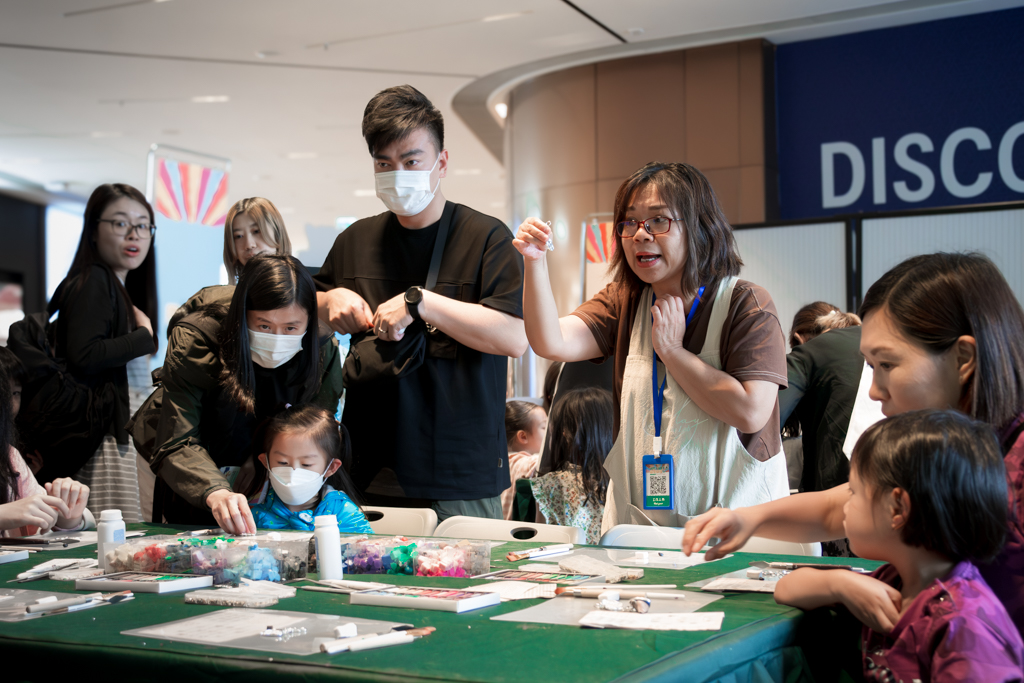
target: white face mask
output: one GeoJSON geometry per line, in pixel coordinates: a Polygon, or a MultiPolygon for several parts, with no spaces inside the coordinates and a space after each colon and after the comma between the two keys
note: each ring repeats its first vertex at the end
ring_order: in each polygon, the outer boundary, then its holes
{"type": "Polygon", "coordinates": [[[287,505],[298,505],[306,503],[314,498],[319,492],[322,486],[324,477],[330,464],[323,474],[318,475],[313,471],[302,469],[295,469],[288,467],[275,467],[270,469],[271,477],[271,484],[275,493],[280,500],[287,505]]]}
{"type": "Polygon", "coordinates": [[[433,199],[440,182],[440,177],[434,188],[430,188],[430,176],[439,163],[440,154],[434,165],[429,171],[421,171],[399,170],[379,173],[375,173],[376,195],[381,199],[388,209],[398,215],[405,216],[415,215],[423,211],[433,199]]]}
{"type": "Polygon", "coordinates": [[[291,360],[302,349],[302,341],[305,335],[281,335],[258,332],[248,328],[250,351],[252,361],[265,368],[275,368],[291,360]]]}

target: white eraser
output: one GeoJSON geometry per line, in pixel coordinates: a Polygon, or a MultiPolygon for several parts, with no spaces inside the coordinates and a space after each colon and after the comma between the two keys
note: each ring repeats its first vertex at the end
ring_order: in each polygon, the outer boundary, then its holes
{"type": "Polygon", "coordinates": [[[357,635],[357,625],[351,622],[349,623],[343,624],[334,628],[334,636],[339,639],[342,638],[352,637],[357,635]]]}
{"type": "Polygon", "coordinates": [[[756,567],[752,567],[747,569],[746,574],[746,578],[751,579],[761,579],[762,570],[756,567]]]}
{"type": "Polygon", "coordinates": [[[55,596],[46,596],[48,597],[41,598],[36,601],[37,604],[44,604],[53,602],[57,602],[58,598],[55,596]]]}

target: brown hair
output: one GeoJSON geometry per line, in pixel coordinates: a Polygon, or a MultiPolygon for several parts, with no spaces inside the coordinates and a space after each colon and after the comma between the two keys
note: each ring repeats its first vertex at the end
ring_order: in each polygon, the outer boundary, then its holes
{"type": "Polygon", "coordinates": [[[810,340],[831,329],[839,329],[858,326],[861,324],[861,320],[856,314],[844,312],[834,305],[822,301],[818,301],[801,307],[794,317],[789,339],[790,348],[794,348],[802,343],[810,340]],[[798,333],[803,340],[797,338],[798,333]]]}
{"type": "Polygon", "coordinates": [[[441,113],[425,95],[409,84],[386,89],[376,94],[366,105],[362,122],[362,134],[367,143],[371,157],[398,140],[403,140],[416,129],[426,128],[439,152],[444,149],[444,125],[441,113]]]}
{"type": "Polygon", "coordinates": [[[233,220],[240,215],[247,215],[258,225],[263,241],[275,249],[278,254],[292,255],[292,248],[282,215],[270,200],[259,197],[252,197],[237,201],[227,212],[225,223],[223,260],[229,278],[239,278],[242,268],[234,245],[233,220]]]}
{"type": "Polygon", "coordinates": [[[963,387],[959,407],[961,411],[998,429],[1004,428],[1024,410],[1024,311],[1003,276],[990,259],[978,253],[937,253],[912,257],[895,266],[872,285],[865,296],[860,311],[861,319],[878,309],[886,309],[901,332],[909,339],[933,354],[943,353],[952,347],[960,336],[972,336],[977,343],[977,362],[972,378],[963,387]]]}
{"type": "MultiPolygon", "coordinates": [[[[701,285],[711,287],[724,277],[738,275],[743,264],[738,252],[732,230],[706,177],[690,164],[651,162],[635,172],[620,186],[615,197],[614,225],[624,221],[628,208],[643,189],[652,186],[658,190],[662,202],[672,207],[675,215],[669,217],[680,220],[685,227],[686,257],[681,280],[682,292],[687,296],[695,294],[701,285]]],[[[633,271],[626,260],[620,244],[611,258],[610,266],[614,281],[626,286],[635,294],[640,292],[645,285],[633,271]]]]}
{"type": "Polygon", "coordinates": [[[906,491],[911,502],[908,518],[901,532],[901,540],[907,545],[925,548],[956,561],[966,559],[983,562],[993,559],[1002,547],[1007,527],[1007,485],[1003,457],[991,426],[971,419],[955,411],[922,410],[903,413],[872,425],[859,439],[853,453],[851,464],[863,482],[873,489],[872,496],[876,501],[896,487],[906,491]]]}

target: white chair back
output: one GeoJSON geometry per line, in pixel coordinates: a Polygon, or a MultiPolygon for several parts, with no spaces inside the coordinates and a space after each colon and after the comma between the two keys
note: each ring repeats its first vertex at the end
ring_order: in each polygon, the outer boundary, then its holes
{"type": "Polygon", "coordinates": [[[363,506],[363,510],[375,534],[411,536],[431,536],[438,524],[438,519],[435,511],[429,508],[403,508],[393,507],[363,506]]]}
{"type": "Polygon", "coordinates": [[[465,516],[453,516],[441,522],[434,531],[433,535],[438,537],[475,539],[499,541],[525,541],[545,543],[582,543],[585,539],[585,532],[580,528],[533,523],[481,518],[465,516]]]}
{"type": "MultiPolygon", "coordinates": [[[[613,527],[600,539],[600,545],[604,546],[657,548],[677,550],[682,547],[683,528],[624,524],[613,527]]],[[[822,556],[822,548],[820,543],[794,543],[753,536],[741,550],[742,552],[812,556],[822,556]]]]}

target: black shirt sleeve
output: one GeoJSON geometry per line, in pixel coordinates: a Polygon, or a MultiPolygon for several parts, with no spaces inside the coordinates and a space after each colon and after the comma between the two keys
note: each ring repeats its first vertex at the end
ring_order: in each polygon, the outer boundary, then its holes
{"type": "Polygon", "coordinates": [[[119,336],[113,336],[118,326],[117,315],[127,315],[124,304],[115,299],[120,295],[112,285],[110,273],[103,267],[94,267],[80,288],[71,285],[59,312],[66,330],[66,336],[64,353],[70,365],[90,374],[125,365],[134,358],[155,352],[154,340],[146,328],[139,328],[119,336]]]}
{"type": "Polygon", "coordinates": [[[522,303],[523,299],[523,258],[512,244],[512,235],[501,222],[491,230],[483,256],[481,275],[481,295],[480,304],[519,318],[523,317],[522,303]]]}

